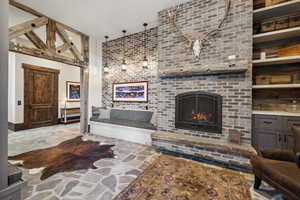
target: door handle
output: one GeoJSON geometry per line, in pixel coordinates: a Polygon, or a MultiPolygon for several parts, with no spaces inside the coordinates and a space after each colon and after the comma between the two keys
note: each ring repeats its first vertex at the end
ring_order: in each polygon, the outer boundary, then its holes
{"type": "Polygon", "coordinates": [[[272,122],[266,121],[262,122],[265,124],[272,124],[272,122]]]}
{"type": "Polygon", "coordinates": [[[284,143],[287,143],[287,135],[284,135],[284,143]]]}
{"type": "Polygon", "coordinates": [[[283,141],[282,140],[281,136],[280,134],[278,138],[279,142],[283,141]]]}

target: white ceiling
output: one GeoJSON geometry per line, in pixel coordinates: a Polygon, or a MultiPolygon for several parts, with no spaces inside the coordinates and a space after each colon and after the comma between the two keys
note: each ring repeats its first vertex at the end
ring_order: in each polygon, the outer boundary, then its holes
{"type": "Polygon", "coordinates": [[[50,17],[73,27],[87,34],[94,36],[103,38],[105,35],[109,35],[111,39],[122,36],[122,30],[125,29],[130,33],[138,32],[143,30],[142,24],[147,21],[152,28],[158,24],[158,12],[162,10],[187,1],[189,0],[18,0],[18,1],[35,9],[50,17]]]}

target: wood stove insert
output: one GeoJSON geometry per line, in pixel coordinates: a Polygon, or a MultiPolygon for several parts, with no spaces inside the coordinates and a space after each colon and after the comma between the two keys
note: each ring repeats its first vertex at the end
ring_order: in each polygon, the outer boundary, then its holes
{"type": "Polygon", "coordinates": [[[176,96],[176,112],[175,127],[180,129],[195,130],[217,133],[222,133],[222,96],[217,94],[199,91],[194,92],[189,92],[180,94],[176,96]]]}

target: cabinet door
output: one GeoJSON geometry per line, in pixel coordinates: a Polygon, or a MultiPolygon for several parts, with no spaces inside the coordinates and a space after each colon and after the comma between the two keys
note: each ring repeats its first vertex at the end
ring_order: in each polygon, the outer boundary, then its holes
{"type": "Polygon", "coordinates": [[[298,117],[285,117],[284,120],[284,149],[292,150],[294,147],[294,138],[292,128],[294,126],[300,126],[300,118],[298,117]]]}
{"type": "Polygon", "coordinates": [[[284,135],[284,143],[283,148],[287,150],[293,150],[294,146],[294,139],[293,135],[289,135],[288,134],[284,135]]]}
{"type": "Polygon", "coordinates": [[[257,146],[257,150],[262,151],[260,150],[269,149],[282,149],[282,145],[283,137],[281,134],[276,133],[266,132],[256,131],[255,135],[257,136],[255,137],[257,141],[256,142],[257,146]]]}
{"type": "Polygon", "coordinates": [[[289,135],[293,135],[292,128],[294,126],[300,126],[300,119],[298,116],[297,118],[295,117],[291,118],[293,117],[286,117],[284,121],[284,127],[285,133],[287,133],[289,135]]]}

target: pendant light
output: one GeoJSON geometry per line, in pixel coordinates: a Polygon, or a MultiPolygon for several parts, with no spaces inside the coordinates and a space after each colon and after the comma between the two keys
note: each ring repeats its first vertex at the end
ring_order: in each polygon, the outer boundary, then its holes
{"type": "Polygon", "coordinates": [[[108,42],[109,36],[105,36],[105,54],[104,58],[105,60],[104,69],[104,73],[108,73],[109,71],[108,60],[107,56],[108,58],[108,42]]]}
{"type": "Polygon", "coordinates": [[[147,50],[147,39],[148,41],[147,28],[148,24],[146,23],[143,24],[143,25],[145,29],[144,32],[144,54],[143,63],[143,67],[144,69],[148,69],[148,65],[147,50]]]}
{"type": "Polygon", "coordinates": [[[125,58],[125,53],[126,49],[125,42],[126,32],[128,31],[124,30],[122,31],[123,33],[123,39],[122,43],[123,49],[123,58],[121,67],[122,71],[126,71],[127,70],[127,66],[125,58]]]}

